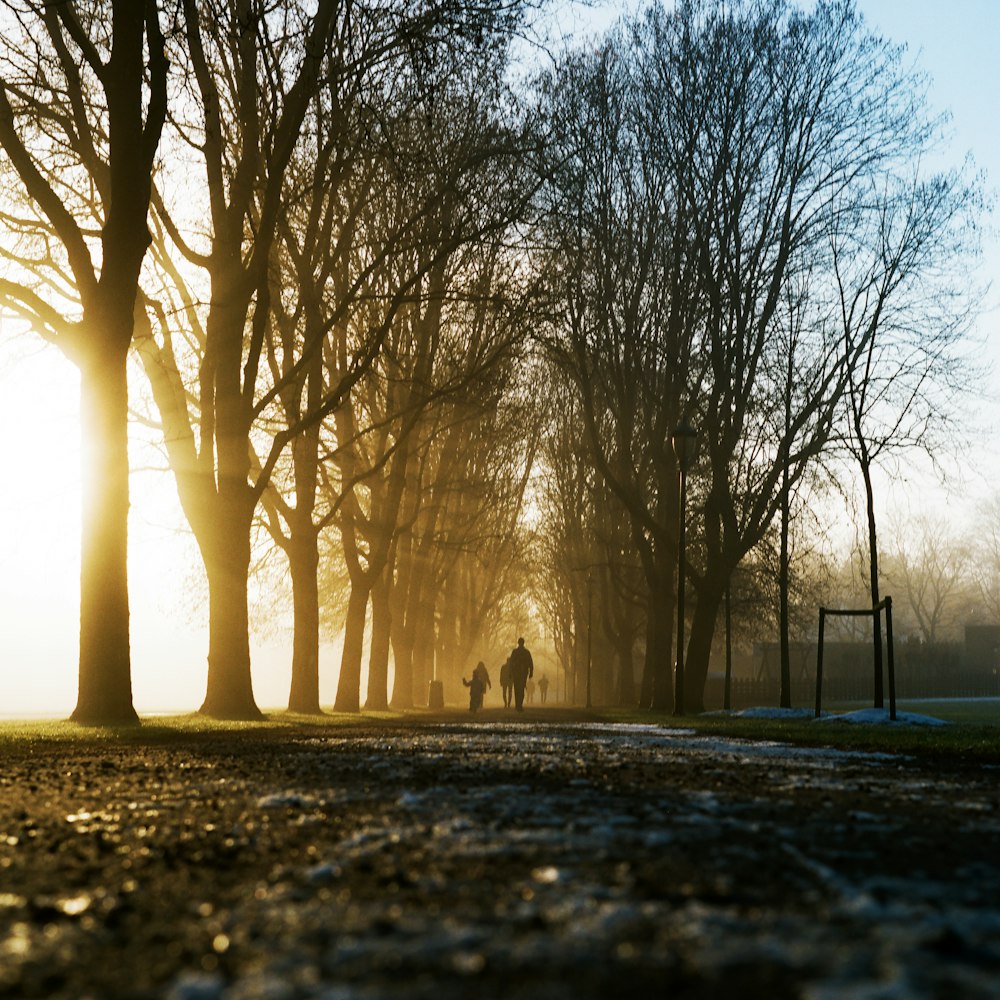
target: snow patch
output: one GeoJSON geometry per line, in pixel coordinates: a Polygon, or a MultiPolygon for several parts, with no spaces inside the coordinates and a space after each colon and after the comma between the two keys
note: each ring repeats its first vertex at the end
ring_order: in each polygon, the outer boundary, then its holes
{"type": "Polygon", "coordinates": [[[890,719],[888,709],[871,708],[840,714],[823,715],[818,721],[840,722],[854,724],[882,725],[945,726],[951,725],[946,721],[930,716],[909,712],[897,711],[895,720],[890,719]]]}
{"type": "Polygon", "coordinates": [[[803,708],[781,708],[761,706],[741,710],[734,713],[721,713],[733,715],[740,718],[750,718],[784,720],[807,719],[812,718],[815,714],[813,709],[803,708]]]}

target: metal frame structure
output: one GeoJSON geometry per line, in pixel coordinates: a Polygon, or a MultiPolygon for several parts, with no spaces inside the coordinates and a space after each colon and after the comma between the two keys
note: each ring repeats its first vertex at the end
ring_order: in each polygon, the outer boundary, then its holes
{"type": "MultiPolygon", "coordinates": [[[[890,719],[896,721],[896,708],[892,618],[892,597],[887,597],[872,609],[838,609],[820,608],[817,657],[815,717],[821,717],[821,701],[825,620],[827,615],[854,617],[871,616],[873,619],[884,610],[886,617],[887,662],[890,710],[890,719]]],[[[881,685],[879,676],[875,681],[875,708],[883,708],[880,697],[881,685]]],[[[879,662],[876,656],[874,670],[879,671],[879,662]]]]}

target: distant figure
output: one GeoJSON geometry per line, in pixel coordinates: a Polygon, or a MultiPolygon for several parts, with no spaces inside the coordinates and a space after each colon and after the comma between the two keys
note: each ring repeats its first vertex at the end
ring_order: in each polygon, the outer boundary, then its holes
{"type": "Polygon", "coordinates": [[[540,697],[540,703],[545,704],[547,700],[547,693],[549,685],[549,680],[544,674],[539,677],[538,686],[540,697]]]}
{"type": "Polygon", "coordinates": [[[508,661],[511,669],[511,677],[514,689],[515,705],[516,711],[523,711],[523,704],[526,684],[533,674],[533,662],[530,652],[526,647],[523,638],[519,638],[517,646],[512,650],[508,661]]]}
{"type": "Polygon", "coordinates": [[[482,685],[484,695],[486,690],[492,687],[488,671],[483,661],[479,661],[473,672],[473,677],[477,677],[482,685]]]}
{"type": "Polygon", "coordinates": [[[464,685],[470,689],[470,703],[469,708],[470,712],[475,713],[482,707],[484,692],[484,686],[482,681],[478,675],[474,672],[471,680],[462,679],[464,685]]]}
{"type": "Polygon", "coordinates": [[[508,658],[501,667],[499,675],[504,707],[510,708],[513,697],[513,683],[510,662],[508,658]]]}
{"type": "Polygon", "coordinates": [[[533,704],[534,700],[535,686],[534,680],[528,679],[525,688],[525,699],[528,704],[533,704]]]}

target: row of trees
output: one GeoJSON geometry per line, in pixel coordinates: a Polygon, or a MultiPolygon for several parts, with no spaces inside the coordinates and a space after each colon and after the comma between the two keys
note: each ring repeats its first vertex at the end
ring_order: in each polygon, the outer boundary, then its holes
{"type": "MultiPolygon", "coordinates": [[[[851,2],[821,2],[808,12],[782,2],[727,4],[688,2],[669,12],[659,7],[620,27],[599,50],[573,53],[545,81],[543,99],[557,155],[544,192],[546,209],[541,265],[555,304],[547,350],[576,404],[581,438],[565,443],[551,524],[576,544],[551,552],[551,577],[572,582],[574,566],[601,566],[602,588],[631,598],[644,612],[646,645],[641,700],[669,710],[678,532],[678,470],[670,433],[685,421],[700,429],[700,450],[689,478],[692,506],[687,574],[696,595],[687,654],[688,707],[699,708],[718,620],[737,577],[777,579],[783,646],[783,702],[787,704],[789,612],[795,520],[808,517],[816,497],[859,475],[864,487],[870,600],[878,602],[880,578],[872,469],[899,449],[934,448],[958,390],[968,385],[959,350],[975,296],[959,266],[976,247],[975,229],[983,206],[977,181],[965,172],[926,173],[942,124],[926,111],[923,80],[904,67],[899,50],[871,34],[851,2]]],[[[575,639],[586,632],[580,578],[552,596],[575,639]]],[[[635,622],[606,623],[625,645],[635,622]]]]}
{"type": "MultiPolygon", "coordinates": [[[[894,641],[919,645],[931,651],[963,641],[965,626],[1000,622],[1000,547],[1000,509],[995,499],[966,512],[976,526],[974,531],[957,523],[962,519],[953,507],[946,513],[890,514],[880,532],[880,573],[883,586],[893,597],[894,641]]],[[[870,601],[870,569],[862,516],[856,519],[860,534],[853,541],[812,522],[795,524],[790,541],[792,554],[786,613],[793,675],[795,671],[794,645],[815,644],[819,607],[862,608],[870,601]]],[[[628,657],[635,655],[637,634],[624,644],[615,601],[620,595],[613,587],[624,580],[621,570],[613,575],[608,564],[600,563],[577,579],[579,635],[568,630],[553,637],[564,652],[570,698],[582,703],[586,697],[588,640],[591,648],[591,684],[594,704],[636,705],[638,692],[626,687],[629,673],[622,674],[622,644],[628,657]],[[588,584],[592,605],[588,607],[588,584]]],[[[776,531],[769,544],[760,546],[740,566],[730,579],[728,615],[721,615],[712,650],[713,671],[722,671],[727,658],[736,674],[746,676],[758,643],[774,643],[781,626],[781,590],[778,572],[779,541],[776,531]]],[[[872,618],[828,618],[826,638],[872,645],[872,618]]],[[[636,590],[626,605],[640,622],[641,590],[636,590]]],[[[567,575],[565,600],[572,601],[572,579],[567,575]]],[[[834,525],[843,529],[848,519],[834,525]]]]}
{"type": "Polygon", "coordinates": [[[290,709],[319,712],[319,647],[324,607],[344,633],[336,709],[409,707],[431,676],[452,677],[506,624],[542,614],[562,663],[582,665],[581,637],[601,634],[616,667],[601,696],[669,708],[679,499],[671,430],[684,419],[703,430],[691,487],[690,574],[695,593],[689,654],[689,705],[698,706],[719,611],[737,573],[776,573],[786,636],[797,520],[852,456],[867,488],[872,600],[879,598],[872,467],[895,447],[929,444],[952,385],[968,299],[951,270],[968,248],[980,192],[962,173],[924,176],[922,162],[940,133],[898,51],[870,34],[849,0],[823,0],[807,13],[782,0],[690,0],[625,21],[595,48],[569,49],[529,85],[513,73],[512,52],[531,21],[529,0],[320,0],[309,6],[277,0],[6,0],[0,66],[0,142],[4,187],[1,301],[80,366],[85,467],[78,720],[132,722],[126,570],[128,357],[142,364],[150,406],[208,579],[210,644],[204,713],[253,719],[247,592],[257,539],[267,536],[287,560],[295,615],[290,709]],[[360,691],[366,629],[370,637],[367,692],[360,691]],[[645,649],[638,691],[633,657],[645,649]]]}
{"type": "MultiPolygon", "coordinates": [[[[520,332],[528,285],[508,237],[532,191],[534,137],[506,82],[509,46],[526,13],[523,4],[463,2],[264,4],[254,1],[7,3],[0,130],[8,184],[3,302],[81,365],[86,456],[78,720],[132,721],[125,545],[128,501],[126,356],[133,345],[146,373],[183,510],[200,548],[208,580],[210,641],[205,713],[242,718],[257,715],[250,674],[247,591],[255,515],[287,554],[295,595],[295,648],[290,706],[318,712],[319,553],[325,529],[335,527],[350,587],[338,708],[358,708],[362,633],[369,600],[376,615],[368,702],[385,705],[390,606],[395,606],[397,702],[412,703],[404,651],[421,649],[441,585],[451,581],[443,603],[468,604],[464,578],[492,584],[456,621],[489,615],[513,545],[536,424],[506,389],[523,363],[520,332]]],[[[470,636],[454,634],[451,656],[465,655],[470,636]]]]}

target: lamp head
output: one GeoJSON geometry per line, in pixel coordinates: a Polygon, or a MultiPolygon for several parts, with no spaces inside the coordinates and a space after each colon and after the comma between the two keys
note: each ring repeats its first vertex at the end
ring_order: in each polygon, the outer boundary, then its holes
{"type": "Polygon", "coordinates": [[[697,432],[685,419],[676,427],[672,435],[672,444],[681,472],[687,471],[694,456],[697,432]]]}

